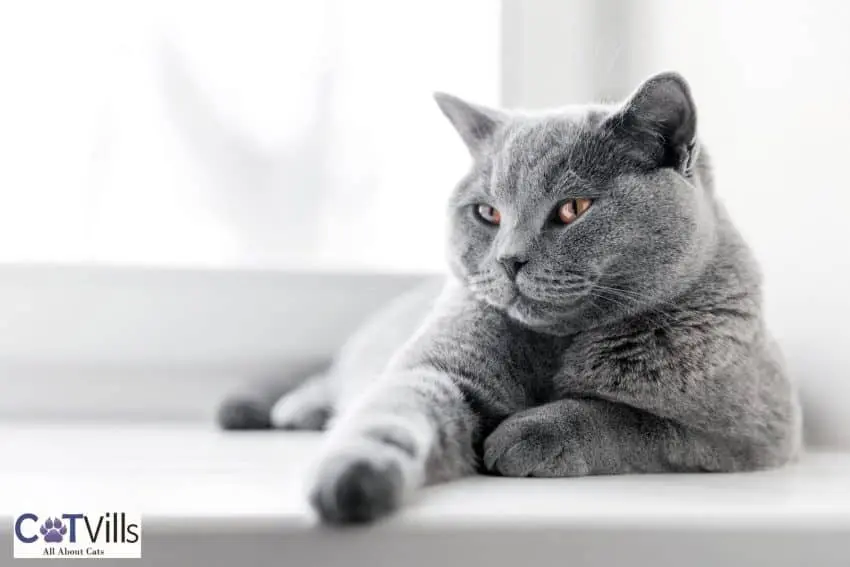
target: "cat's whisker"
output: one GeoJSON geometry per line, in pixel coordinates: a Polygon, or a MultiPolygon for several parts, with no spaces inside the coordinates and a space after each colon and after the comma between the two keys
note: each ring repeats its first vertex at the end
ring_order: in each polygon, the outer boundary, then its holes
{"type": "Polygon", "coordinates": [[[639,298],[631,297],[624,295],[619,295],[612,290],[597,289],[603,293],[593,293],[594,296],[622,306],[629,310],[640,311],[642,310],[659,316],[666,320],[659,321],[657,320],[654,322],[666,330],[672,331],[674,327],[670,324],[677,322],[676,318],[669,314],[654,307],[642,306],[639,302],[639,298]],[[615,299],[605,294],[607,293],[614,295],[615,299]]]}
{"type": "Polygon", "coordinates": [[[482,272],[472,273],[466,276],[468,280],[494,279],[497,275],[492,271],[484,271],[482,272]]]}
{"type": "MultiPolygon", "coordinates": [[[[614,293],[620,296],[627,297],[631,298],[638,301],[645,301],[649,298],[637,292],[630,290],[609,286],[602,285],[597,283],[598,284],[594,284],[594,288],[603,291],[614,293]]],[[[652,300],[653,302],[656,300],[652,300]]]]}
{"type": "Polygon", "coordinates": [[[467,283],[472,286],[487,285],[494,283],[498,279],[494,276],[483,276],[475,278],[468,278],[467,283]]]}
{"type": "Polygon", "coordinates": [[[651,303],[657,305],[664,305],[676,308],[677,304],[658,298],[649,298],[644,295],[634,291],[616,287],[606,286],[595,282],[594,287],[598,289],[608,291],[626,296],[630,296],[639,301],[645,301],[650,300],[651,303]]]}
{"type": "MultiPolygon", "coordinates": [[[[644,277],[642,274],[627,270],[622,270],[620,271],[605,271],[600,277],[595,285],[601,285],[599,282],[612,279],[623,278],[630,280],[640,281],[644,277]]],[[[653,302],[672,306],[676,306],[675,303],[661,299],[653,299],[653,302]]],[[[612,289],[625,292],[629,292],[630,290],[614,286],[612,289]]]]}
{"type": "Polygon", "coordinates": [[[550,292],[555,294],[568,293],[573,293],[586,291],[590,287],[586,284],[573,284],[553,285],[548,282],[543,285],[535,285],[529,286],[535,289],[544,292],[550,292]]]}
{"type": "Polygon", "coordinates": [[[629,310],[633,308],[633,306],[623,302],[618,299],[613,298],[599,293],[592,293],[591,297],[604,300],[629,310]]]}
{"type": "Polygon", "coordinates": [[[588,282],[555,282],[544,279],[539,279],[535,277],[531,279],[526,285],[519,286],[521,290],[530,297],[544,301],[561,301],[577,297],[586,295],[589,288],[588,282]]]}
{"type": "Polygon", "coordinates": [[[539,273],[534,275],[534,279],[538,279],[542,281],[554,282],[581,283],[586,283],[590,280],[583,275],[575,273],[560,273],[545,269],[539,273]]]}

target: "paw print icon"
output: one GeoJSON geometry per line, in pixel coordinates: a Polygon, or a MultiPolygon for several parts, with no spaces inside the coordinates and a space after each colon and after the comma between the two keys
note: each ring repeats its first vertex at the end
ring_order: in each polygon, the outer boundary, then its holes
{"type": "Polygon", "coordinates": [[[67,526],[58,518],[51,519],[50,517],[46,520],[39,530],[42,535],[45,542],[54,543],[60,543],[63,541],[63,537],[67,532],[67,526]]]}

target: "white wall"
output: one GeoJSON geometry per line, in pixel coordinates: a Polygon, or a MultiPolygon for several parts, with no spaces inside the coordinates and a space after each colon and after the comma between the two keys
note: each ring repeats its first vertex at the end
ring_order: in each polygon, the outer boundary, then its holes
{"type": "MultiPolygon", "coordinates": [[[[679,70],[690,81],[698,104],[701,133],[714,158],[721,196],[759,256],[765,273],[769,323],[785,348],[792,370],[802,385],[810,441],[850,444],[850,296],[847,291],[850,277],[850,181],[846,170],[850,157],[850,3],[839,0],[646,0],[620,3],[631,23],[620,39],[610,33],[593,34],[584,51],[603,75],[595,88],[570,86],[568,77],[589,80],[586,64],[568,65],[577,55],[552,50],[552,38],[527,37],[526,51],[537,54],[532,70],[536,76],[512,103],[535,106],[580,101],[576,95],[591,91],[619,97],[631,90],[641,78],[665,69],[679,70]],[[619,69],[620,78],[605,75],[607,68],[619,69]],[[612,61],[599,60],[598,53],[610,54],[612,61]]],[[[528,3],[539,20],[567,19],[563,2],[552,1],[528,3]]],[[[571,0],[578,13],[595,5],[592,1],[571,0]]],[[[560,40],[562,48],[580,49],[566,36],[560,40]]],[[[596,17],[597,26],[607,26],[605,17],[596,17]]],[[[564,21],[564,30],[573,30],[574,22],[564,21]]]]}

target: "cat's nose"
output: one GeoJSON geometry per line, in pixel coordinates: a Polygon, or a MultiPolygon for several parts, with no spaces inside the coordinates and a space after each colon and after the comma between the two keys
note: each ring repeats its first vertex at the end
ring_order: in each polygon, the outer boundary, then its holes
{"type": "Polygon", "coordinates": [[[514,279],[519,271],[528,261],[524,259],[516,256],[509,256],[498,259],[498,261],[510,278],[514,279]]]}

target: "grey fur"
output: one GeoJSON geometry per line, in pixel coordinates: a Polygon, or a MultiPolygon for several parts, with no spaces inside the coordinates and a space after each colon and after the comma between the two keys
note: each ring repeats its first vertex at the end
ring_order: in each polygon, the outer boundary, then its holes
{"type": "Polygon", "coordinates": [[[281,430],[295,430],[318,431],[324,429],[332,416],[332,407],[327,376],[326,374],[319,374],[308,377],[298,388],[287,395],[279,398],[270,410],[270,426],[281,430]]]}
{"type": "Polygon", "coordinates": [[[338,409],[310,489],[310,502],[324,521],[336,523],[368,522],[394,511],[418,487],[484,471],[510,476],[568,476],[646,472],[754,470],[778,466],[794,458],[800,447],[800,416],[796,393],[763,322],[760,275],[748,249],[714,194],[707,156],[696,139],[696,110],[687,83],[675,73],[651,77],[623,105],[578,107],[537,114],[487,110],[443,94],[436,99],[470,149],[473,167],[458,185],[450,202],[449,264],[453,273],[433,307],[434,289],[391,306],[356,337],[328,375],[328,402],[338,409]],[[594,198],[591,208],[568,227],[552,222],[552,213],[565,198],[594,198]],[[503,216],[499,227],[483,223],[474,212],[478,202],[496,206],[503,216]],[[507,260],[522,266],[514,279],[501,266],[507,260]]]}

